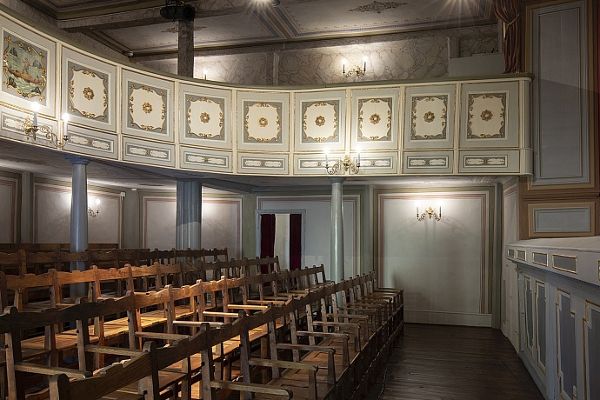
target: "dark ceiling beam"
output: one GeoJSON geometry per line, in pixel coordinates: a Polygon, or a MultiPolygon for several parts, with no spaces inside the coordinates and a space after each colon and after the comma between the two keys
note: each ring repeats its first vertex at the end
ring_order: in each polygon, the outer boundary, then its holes
{"type": "MultiPolygon", "coordinates": [[[[59,28],[73,32],[79,31],[102,30],[117,29],[138,26],[158,24],[169,22],[159,14],[161,6],[156,6],[147,8],[131,10],[127,11],[106,13],[101,15],[85,15],[80,17],[58,20],[57,24],[59,28]]],[[[248,11],[248,3],[237,0],[235,1],[228,1],[227,7],[221,8],[205,8],[202,1],[188,2],[196,7],[196,19],[231,15],[243,12],[248,11]]]]}

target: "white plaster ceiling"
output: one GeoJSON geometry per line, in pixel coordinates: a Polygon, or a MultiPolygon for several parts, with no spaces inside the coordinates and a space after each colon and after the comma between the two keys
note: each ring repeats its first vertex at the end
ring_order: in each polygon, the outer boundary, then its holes
{"type": "MultiPolygon", "coordinates": [[[[491,5],[493,0],[280,0],[279,6],[272,6],[268,0],[188,0],[196,9],[197,16],[195,21],[196,37],[195,44],[198,49],[225,46],[244,46],[260,44],[281,43],[402,32],[489,23],[494,19],[491,5]]],[[[158,15],[164,0],[100,0],[90,1],[58,0],[24,0],[57,19],[58,26],[71,31],[80,31],[86,33],[119,51],[132,51],[136,55],[166,54],[177,50],[177,35],[174,23],[167,22],[158,15]]]]}

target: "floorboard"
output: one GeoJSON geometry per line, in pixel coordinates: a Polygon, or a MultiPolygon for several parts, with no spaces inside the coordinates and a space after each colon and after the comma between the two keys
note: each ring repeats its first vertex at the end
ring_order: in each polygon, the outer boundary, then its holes
{"type": "Polygon", "coordinates": [[[508,340],[498,330],[484,328],[407,324],[404,333],[395,346],[384,371],[369,395],[369,400],[493,400],[497,399],[542,400],[543,398],[508,340]]]}

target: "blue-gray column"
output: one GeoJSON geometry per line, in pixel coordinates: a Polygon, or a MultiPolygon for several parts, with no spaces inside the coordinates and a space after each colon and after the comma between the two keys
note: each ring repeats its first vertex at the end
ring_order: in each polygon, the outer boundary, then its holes
{"type": "Polygon", "coordinates": [[[331,237],[330,246],[331,268],[331,279],[337,282],[344,280],[344,248],[343,225],[343,186],[344,178],[331,178],[332,185],[331,206],[331,237]]]}
{"type": "MultiPolygon", "coordinates": [[[[68,156],[67,159],[72,163],[72,178],[71,199],[70,222],[70,252],[82,252],[88,250],[88,205],[87,182],[87,170],[88,160],[80,157],[68,156]]],[[[83,297],[87,294],[85,285],[77,285],[77,287],[71,287],[72,297],[83,297]]],[[[71,265],[71,271],[76,270],[83,270],[87,267],[84,262],[73,262],[71,265]]]]}
{"type": "Polygon", "coordinates": [[[177,249],[201,249],[201,230],[202,208],[202,187],[201,182],[194,180],[181,180],[177,182],[176,246],[177,249]]]}

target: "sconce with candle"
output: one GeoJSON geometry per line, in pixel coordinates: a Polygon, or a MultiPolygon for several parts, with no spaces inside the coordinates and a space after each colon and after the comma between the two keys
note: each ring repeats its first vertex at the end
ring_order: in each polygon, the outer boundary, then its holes
{"type": "Polygon", "coordinates": [[[41,133],[45,139],[58,149],[63,149],[68,139],[67,131],[66,127],[69,119],[69,115],[65,113],[62,118],[63,118],[64,124],[62,140],[60,138],[57,134],[53,132],[51,127],[46,125],[39,125],[38,117],[41,106],[38,102],[32,102],[32,110],[33,112],[32,119],[26,118],[21,126],[26,136],[31,138],[36,141],[39,133],[41,133]]]}
{"type": "Polygon", "coordinates": [[[100,211],[99,209],[100,201],[98,198],[95,198],[94,202],[95,210],[88,206],[88,215],[93,218],[97,217],[99,215],[100,211]]]}
{"type": "Polygon", "coordinates": [[[348,70],[347,65],[347,60],[345,59],[342,60],[342,74],[347,78],[353,77],[360,78],[364,77],[366,73],[367,62],[367,58],[365,56],[363,59],[362,67],[358,65],[351,66],[348,70]]]}
{"type": "Polygon", "coordinates": [[[340,172],[344,173],[348,172],[351,176],[359,173],[361,157],[358,151],[356,158],[352,158],[346,154],[343,159],[339,159],[330,164],[328,152],[325,152],[325,168],[328,175],[336,175],[340,173],[340,172]]]}
{"type": "Polygon", "coordinates": [[[434,210],[433,207],[429,206],[423,211],[425,212],[420,213],[419,208],[420,207],[417,207],[416,214],[417,221],[423,221],[427,216],[429,219],[433,219],[436,221],[440,221],[442,217],[442,209],[440,205],[438,211],[434,210]]]}

